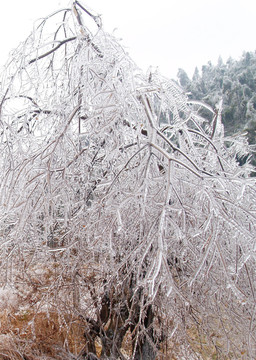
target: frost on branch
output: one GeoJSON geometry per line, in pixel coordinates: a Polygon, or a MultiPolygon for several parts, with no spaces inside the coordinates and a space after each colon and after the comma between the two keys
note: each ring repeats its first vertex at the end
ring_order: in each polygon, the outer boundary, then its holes
{"type": "MultiPolygon", "coordinates": [[[[30,311],[30,323],[36,322],[37,316],[51,317],[55,313],[61,326],[69,329],[64,337],[61,359],[71,353],[78,355],[94,353],[102,357],[125,358],[124,339],[129,337],[128,357],[136,359],[155,359],[159,351],[167,358],[173,354],[189,359],[210,356],[236,359],[255,358],[255,238],[256,210],[255,179],[249,177],[251,169],[248,163],[240,167],[237,162],[237,153],[246,152],[246,141],[236,138],[225,140],[221,122],[221,107],[214,110],[204,104],[188,101],[183,91],[173,82],[155,73],[144,75],[114,38],[102,30],[100,19],[76,1],[71,8],[59,11],[38,23],[33,32],[14,52],[1,77],[0,130],[0,238],[1,286],[11,287],[23,306],[19,311],[30,311]],[[70,341],[69,332],[78,317],[85,337],[76,346],[70,341]],[[201,117],[198,112],[202,106],[213,116],[211,122],[201,117]],[[95,349],[98,340],[102,350],[95,349]]],[[[36,332],[30,324],[33,337],[36,332]]]]}

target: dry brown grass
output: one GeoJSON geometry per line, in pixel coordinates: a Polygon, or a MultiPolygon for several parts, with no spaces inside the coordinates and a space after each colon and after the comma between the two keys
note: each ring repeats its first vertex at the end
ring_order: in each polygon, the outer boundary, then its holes
{"type": "MultiPolygon", "coordinates": [[[[57,312],[41,312],[37,313],[26,311],[14,314],[3,310],[0,314],[0,360],[58,360],[71,359],[71,355],[78,357],[87,349],[86,339],[84,335],[88,325],[85,320],[80,317],[75,318],[70,315],[64,315],[60,316],[57,312]]],[[[216,351],[216,347],[211,344],[208,339],[200,334],[196,326],[192,326],[187,331],[187,337],[184,342],[188,342],[191,348],[198,357],[196,359],[211,360],[216,360],[220,358],[216,351]]],[[[162,343],[156,360],[179,360],[181,354],[180,350],[185,344],[178,343],[169,339],[162,343]]],[[[130,328],[124,337],[122,344],[121,353],[129,360],[132,356],[132,338],[130,328]]],[[[96,354],[100,359],[102,351],[102,345],[100,337],[95,337],[95,344],[96,354]]],[[[225,355],[222,353],[221,359],[230,360],[237,359],[230,353],[225,355]]],[[[223,348],[223,339],[219,338],[215,342],[219,349],[223,348]]],[[[245,350],[238,359],[247,359],[247,354],[245,350]]]]}
{"type": "MultiPolygon", "coordinates": [[[[48,262],[48,267],[38,264],[34,267],[30,267],[27,271],[31,283],[19,283],[13,293],[11,288],[4,288],[0,300],[0,360],[68,360],[73,356],[77,357],[87,350],[87,346],[85,334],[88,330],[88,324],[85,319],[88,313],[84,312],[84,318],[75,311],[74,284],[71,275],[63,270],[56,259],[52,263],[48,262]],[[63,278],[58,288],[58,298],[50,286],[60,278],[63,278]]],[[[245,350],[235,354],[225,352],[224,340],[218,328],[218,323],[212,319],[212,331],[209,330],[207,337],[196,325],[191,324],[187,326],[183,343],[174,338],[170,339],[166,338],[161,345],[157,360],[179,360],[182,356],[182,350],[186,345],[195,354],[197,359],[210,360],[225,359],[223,360],[248,359],[248,354],[245,350]]],[[[79,269],[80,276],[88,282],[97,286],[97,263],[90,267],[83,267],[79,269]]],[[[131,332],[129,328],[123,339],[120,351],[127,359],[132,358],[133,350],[133,342],[131,332]]],[[[97,357],[102,357],[102,341],[97,335],[93,342],[97,357]]],[[[170,334],[172,331],[172,322],[170,322],[170,334]]],[[[18,275],[17,280],[23,280],[18,275]]],[[[88,296],[85,301],[91,300],[88,296]]],[[[161,324],[156,324],[157,328],[161,324]]]]}
{"type": "Polygon", "coordinates": [[[74,318],[67,316],[60,317],[58,313],[51,312],[49,313],[42,312],[35,314],[32,312],[28,312],[13,314],[4,311],[0,313],[1,329],[0,342],[0,359],[32,359],[44,356],[51,358],[58,359],[60,351],[77,355],[85,348],[86,344],[84,334],[86,324],[82,318],[74,318]]]}

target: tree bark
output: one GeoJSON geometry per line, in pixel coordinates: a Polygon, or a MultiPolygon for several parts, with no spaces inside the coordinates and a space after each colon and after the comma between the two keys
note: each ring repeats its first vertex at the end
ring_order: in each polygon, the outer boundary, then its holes
{"type": "Polygon", "coordinates": [[[153,346],[154,342],[154,338],[153,329],[151,326],[153,323],[154,316],[153,312],[152,307],[153,306],[149,305],[147,311],[146,318],[145,316],[144,323],[145,331],[147,331],[147,336],[144,336],[138,343],[138,345],[135,354],[134,360],[155,360],[157,354],[156,351],[155,347],[153,346]]]}

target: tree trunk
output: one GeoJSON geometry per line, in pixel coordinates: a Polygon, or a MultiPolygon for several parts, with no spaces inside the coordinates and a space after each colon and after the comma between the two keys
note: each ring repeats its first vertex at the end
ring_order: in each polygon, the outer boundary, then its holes
{"type": "Polygon", "coordinates": [[[147,336],[144,336],[138,343],[138,344],[135,355],[134,360],[155,360],[157,354],[154,345],[154,338],[153,329],[151,326],[153,323],[154,316],[153,312],[152,307],[150,304],[147,310],[147,314],[144,320],[144,323],[145,331],[147,331],[147,336]]]}

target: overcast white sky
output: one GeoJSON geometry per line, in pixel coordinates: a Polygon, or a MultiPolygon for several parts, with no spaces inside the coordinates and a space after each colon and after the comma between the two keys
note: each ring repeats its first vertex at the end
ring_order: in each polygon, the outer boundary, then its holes
{"type": "MultiPolygon", "coordinates": [[[[102,15],[104,29],[111,33],[116,29],[114,33],[118,38],[122,38],[122,43],[135,61],[145,72],[150,65],[159,67],[159,72],[168,77],[176,77],[179,66],[192,75],[195,67],[200,68],[210,60],[215,64],[220,54],[225,61],[229,56],[239,59],[243,51],[256,51],[256,0],[160,0],[156,1],[142,0],[81,0],[82,4],[86,5],[97,13],[102,15]]],[[[9,51],[16,47],[20,41],[24,40],[31,30],[35,20],[69,4],[69,0],[14,0],[1,2],[0,19],[0,38],[1,44],[0,65],[5,64],[9,51]]]]}

